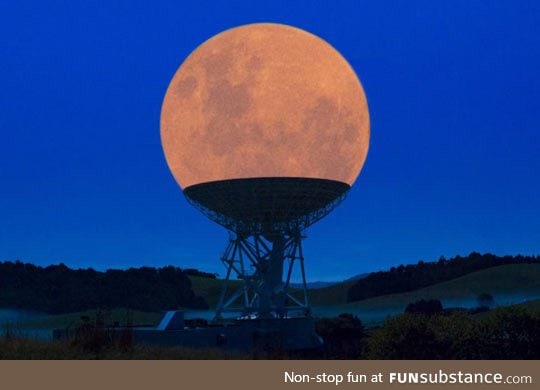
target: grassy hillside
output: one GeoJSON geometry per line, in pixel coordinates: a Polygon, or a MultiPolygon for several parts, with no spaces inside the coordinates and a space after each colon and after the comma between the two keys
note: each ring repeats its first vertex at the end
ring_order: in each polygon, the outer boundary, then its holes
{"type": "MultiPolygon", "coordinates": [[[[215,308],[218,302],[223,284],[223,279],[217,279],[195,276],[189,276],[192,284],[192,288],[195,294],[203,298],[211,308],[215,308]]],[[[237,289],[242,284],[241,281],[233,280],[229,281],[228,290],[228,294],[237,289]]]]}
{"type": "MultiPolygon", "coordinates": [[[[378,325],[389,315],[394,315],[400,313],[408,303],[423,299],[439,299],[446,303],[450,300],[471,300],[474,304],[478,295],[482,293],[488,293],[494,295],[496,303],[500,303],[500,297],[522,295],[531,298],[540,297],[540,264],[516,264],[496,267],[472,273],[450,281],[427,287],[413,292],[387,295],[350,303],[345,303],[347,289],[351,282],[346,282],[326,288],[310,290],[310,301],[314,308],[314,315],[320,317],[332,317],[345,312],[357,314],[366,325],[378,325]]],[[[20,322],[16,326],[22,329],[49,329],[73,325],[80,322],[81,316],[88,316],[95,319],[95,311],[87,311],[69,314],[49,316],[20,322]]],[[[216,304],[221,290],[222,280],[201,277],[191,276],[194,291],[199,295],[204,297],[213,308],[216,304]]],[[[140,325],[156,325],[162,317],[162,313],[152,313],[136,311],[131,311],[133,323],[140,325]]],[[[121,324],[125,324],[128,315],[126,309],[118,309],[107,313],[107,323],[117,321],[121,324]]],[[[540,312],[540,299],[530,301],[517,305],[540,312]]],[[[233,290],[240,285],[240,281],[230,281],[233,290]]]]}
{"type": "MultiPolygon", "coordinates": [[[[346,303],[348,288],[356,281],[346,281],[335,285],[318,289],[309,289],[309,300],[311,305],[324,305],[341,304],[346,303]]],[[[223,283],[223,279],[216,279],[194,276],[190,276],[192,287],[196,295],[203,297],[211,308],[215,308],[219,299],[223,283]]],[[[229,282],[229,294],[237,288],[241,286],[241,281],[234,280],[229,282]]],[[[300,289],[292,289],[294,296],[301,297],[300,289]]]]}
{"type": "Polygon", "coordinates": [[[318,289],[312,289],[308,291],[308,295],[309,301],[311,305],[322,305],[343,304],[347,302],[347,293],[351,285],[355,283],[354,279],[336,284],[331,286],[318,289]]]}
{"type": "Polygon", "coordinates": [[[514,295],[527,295],[540,294],[540,264],[517,264],[513,265],[506,265],[475,272],[468,275],[411,292],[387,295],[341,305],[344,310],[348,308],[375,309],[384,309],[407,305],[408,303],[423,299],[455,300],[464,299],[475,299],[480,293],[488,293],[493,295],[497,301],[497,296],[514,295]]]}
{"type": "MultiPolygon", "coordinates": [[[[419,299],[438,299],[445,300],[475,298],[482,293],[489,293],[493,295],[528,294],[540,293],[540,264],[514,264],[495,267],[471,273],[465,276],[410,292],[380,296],[355,302],[347,303],[347,291],[355,281],[346,281],[329,287],[309,290],[309,301],[312,306],[331,306],[338,305],[343,308],[352,307],[370,309],[374,308],[383,309],[391,307],[402,306],[419,299]]],[[[213,309],[217,304],[223,280],[198,277],[190,277],[193,289],[197,295],[202,296],[213,309]]],[[[230,285],[234,289],[241,285],[241,281],[231,281],[230,285]]],[[[299,290],[292,293],[299,296],[299,290]]]]}
{"type": "Polygon", "coordinates": [[[516,306],[526,308],[524,309],[530,310],[536,312],[540,312],[540,299],[537,299],[533,300],[516,305],[516,306]]]}

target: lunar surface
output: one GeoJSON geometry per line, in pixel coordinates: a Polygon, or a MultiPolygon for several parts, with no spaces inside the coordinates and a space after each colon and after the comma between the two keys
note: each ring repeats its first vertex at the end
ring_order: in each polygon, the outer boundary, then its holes
{"type": "Polygon", "coordinates": [[[228,179],[270,177],[296,177],[330,179],[352,185],[361,170],[367,155],[370,134],[367,102],[362,86],[351,66],[333,47],[323,40],[303,30],[279,24],[252,24],[227,30],[211,38],[191,53],[175,74],[165,95],[161,115],[161,132],[162,144],[169,167],[182,188],[201,183],[228,179]]]}

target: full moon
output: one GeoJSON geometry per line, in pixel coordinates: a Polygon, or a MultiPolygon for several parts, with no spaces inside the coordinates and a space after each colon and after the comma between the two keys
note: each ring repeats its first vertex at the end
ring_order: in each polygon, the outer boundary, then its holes
{"type": "Polygon", "coordinates": [[[161,139],[167,162],[177,182],[184,189],[192,185],[220,180],[271,177],[297,177],[335,180],[352,185],[365,162],[370,139],[369,116],[366,98],[361,84],[353,69],[340,53],[324,40],[303,30],[285,25],[264,23],[246,25],[227,30],[209,39],[192,52],[176,72],[166,92],[161,113],[161,139]]]}

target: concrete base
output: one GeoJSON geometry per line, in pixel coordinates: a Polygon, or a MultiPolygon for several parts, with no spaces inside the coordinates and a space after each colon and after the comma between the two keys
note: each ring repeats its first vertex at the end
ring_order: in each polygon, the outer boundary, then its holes
{"type": "Polygon", "coordinates": [[[211,326],[192,329],[172,330],[166,330],[162,331],[155,328],[134,328],[134,341],[138,343],[168,346],[182,346],[196,348],[206,347],[237,351],[246,351],[285,350],[283,351],[314,349],[322,346],[322,339],[316,334],[313,319],[309,318],[292,318],[288,319],[260,319],[238,320],[231,325],[221,326],[211,326]]]}

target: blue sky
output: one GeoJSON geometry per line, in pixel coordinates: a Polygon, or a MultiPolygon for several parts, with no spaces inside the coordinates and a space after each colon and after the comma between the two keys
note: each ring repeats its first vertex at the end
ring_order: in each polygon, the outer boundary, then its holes
{"type": "Polygon", "coordinates": [[[61,262],[74,267],[104,268],[171,264],[224,274],[219,259],[228,234],[189,206],[168,170],[160,145],[159,117],[162,100],[169,81],[185,57],[203,41],[227,28],[252,22],[278,22],[301,27],[325,39],[344,55],[362,80],[369,103],[373,134],[366,165],[345,202],[333,214],[309,229],[305,247],[308,277],[312,280],[334,280],[403,263],[430,260],[476,251],[500,254],[540,254],[540,22],[540,3],[533,1],[440,1],[309,1],[239,2],[121,1],[109,2],[39,1],[1,2],[0,7],[0,260],[24,260],[42,265],[61,262]]]}

